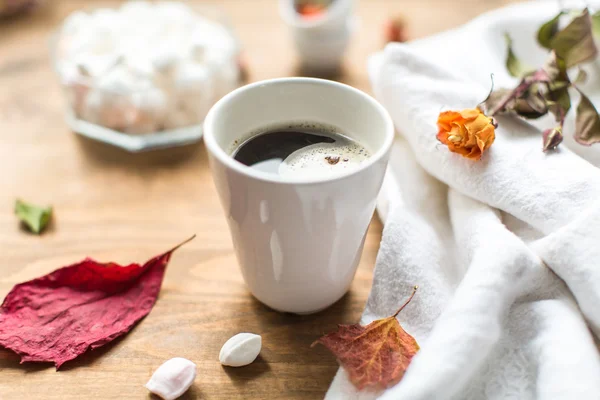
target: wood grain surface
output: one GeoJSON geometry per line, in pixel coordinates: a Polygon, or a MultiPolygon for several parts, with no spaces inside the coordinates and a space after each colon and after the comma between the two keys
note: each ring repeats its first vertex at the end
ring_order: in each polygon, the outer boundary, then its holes
{"type": "MultiPolygon", "coordinates": [[[[75,9],[117,3],[104,1],[49,0],[47,9],[26,18],[0,22],[0,297],[4,296],[12,286],[89,256],[106,261],[144,261],[195,233],[198,237],[175,254],[169,267],[158,302],[149,316],[125,337],[67,364],[59,373],[47,364],[19,365],[18,356],[0,349],[0,399],[141,399],[150,397],[143,386],[157,366],[171,357],[182,356],[194,361],[199,366],[196,381],[184,399],[322,399],[337,369],[336,360],[322,348],[309,348],[314,339],[341,323],[357,322],[368,296],[382,227],[376,217],[370,227],[361,263],[350,292],[333,307],[312,316],[296,316],[277,313],[255,301],[245,288],[234,256],[227,226],[210,176],[203,144],[173,150],[134,155],[81,138],[69,131],[64,120],[64,100],[50,65],[48,37],[66,15],[75,9]],[[221,345],[231,336],[245,330],[263,335],[263,351],[256,362],[245,368],[222,368],[217,359],[221,345]],[[13,214],[13,204],[16,197],[55,207],[55,218],[49,230],[39,238],[22,230],[13,214]]],[[[509,0],[363,0],[357,11],[361,23],[347,56],[342,81],[369,92],[366,70],[366,56],[382,47],[384,23],[390,16],[401,14],[408,20],[410,37],[417,38],[456,26],[489,9],[501,6],[509,0]]],[[[243,43],[251,80],[296,75],[296,60],[289,36],[278,15],[277,0],[218,0],[201,2],[217,4],[226,10],[243,43]]]]}

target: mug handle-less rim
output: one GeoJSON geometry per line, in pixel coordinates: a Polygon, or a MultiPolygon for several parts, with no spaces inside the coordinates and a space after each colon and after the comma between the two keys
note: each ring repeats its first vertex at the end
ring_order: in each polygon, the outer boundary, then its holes
{"type": "Polygon", "coordinates": [[[390,150],[394,137],[394,128],[392,120],[386,109],[372,97],[354,87],[333,81],[315,78],[294,77],[296,78],[280,78],[261,81],[244,86],[231,92],[218,101],[210,110],[204,121],[204,140],[209,152],[224,165],[240,174],[259,180],[283,184],[313,184],[329,182],[342,179],[357,174],[383,159],[390,150]],[[215,135],[215,124],[223,108],[234,98],[244,92],[269,85],[280,85],[287,83],[300,83],[332,86],[342,90],[346,90],[362,98],[376,110],[384,120],[385,137],[381,146],[373,155],[352,170],[334,175],[321,177],[306,177],[282,178],[276,175],[250,168],[233,159],[217,142],[215,135]]]}

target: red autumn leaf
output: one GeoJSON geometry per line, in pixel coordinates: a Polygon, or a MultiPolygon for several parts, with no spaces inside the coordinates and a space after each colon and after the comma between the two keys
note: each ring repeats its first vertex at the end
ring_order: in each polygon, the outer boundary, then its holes
{"type": "Polygon", "coordinates": [[[0,345],[21,355],[21,362],[54,362],[57,368],[87,351],[104,345],[129,331],[133,326],[150,312],[158,296],[166,267],[173,251],[189,241],[192,237],[169,251],[151,259],[143,265],[133,264],[123,266],[113,263],[99,263],[89,258],[79,263],[59,269],[45,276],[16,285],[7,295],[0,309],[0,345]]]}
{"type": "Polygon", "coordinates": [[[365,388],[374,389],[382,389],[392,386],[401,380],[413,357],[420,348],[415,339],[403,330],[396,317],[411,300],[417,289],[415,285],[413,292],[407,301],[393,316],[375,321],[363,327],[359,324],[347,325],[339,325],[338,331],[326,335],[317,340],[313,345],[320,343],[329,349],[337,358],[348,374],[351,382],[360,390],[365,388]]]}

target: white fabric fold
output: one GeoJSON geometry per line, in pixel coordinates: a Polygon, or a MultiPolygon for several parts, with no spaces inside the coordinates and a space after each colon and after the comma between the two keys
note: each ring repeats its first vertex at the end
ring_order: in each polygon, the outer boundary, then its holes
{"type": "Polygon", "coordinates": [[[440,110],[473,108],[488,95],[490,71],[495,74],[497,87],[515,84],[499,64],[504,55],[494,57],[485,51],[466,53],[464,47],[484,49],[512,14],[521,22],[543,19],[556,11],[549,5],[529,4],[500,11],[493,24],[487,15],[462,28],[424,41],[406,45],[394,44],[372,58],[369,67],[375,95],[389,111],[401,136],[394,143],[390,165],[377,207],[386,224],[375,270],[373,286],[361,323],[391,315],[408,295],[413,285],[421,287],[412,302],[398,317],[405,330],[415,336],[421,347],[400,383],[384,392],[357,392],[341,368],[327,395],[327,399],[476,399],[600,399],[600,355],[593,332],[600,332],[600,211],[600,172],[594,164],[600,157],[600,148],[574,152],[564,145],[556,152],[542,153],[539,128],[512,118],[499,118],[495,142],[480,161],[474,162],[451,152],[436,140],[436,120],[440,110]]]}
{"type": "Polygon", "coordinates": [[[512,118],[500,117],[493,150],[479,162],[471,162],[448,151],[436,138],[437,129],[436,124],[438,114],[441,110],[450,108],[454,109],[473,108],[486,98],[489,88],[464,79],[453,77],[450,71],[436,65],[408,46],[390,45],[386,50],[377,73],[373,74],[373,82],[380,101],[387,106],[397,127],[402,130],[420,164],[432,175],[459,191],[494,207],[500,208],[545,233],[551,232],[573,219],[584,209],[594,205],[600,197],[600,171],[565,148],[555,153],[546,154],[541,151],[541,137],[538,130],[525,122],[512,118]]]}

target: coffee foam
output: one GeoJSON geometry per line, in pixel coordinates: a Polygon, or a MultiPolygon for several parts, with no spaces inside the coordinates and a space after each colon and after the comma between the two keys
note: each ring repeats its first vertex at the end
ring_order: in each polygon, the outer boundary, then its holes
{"type": "Polygon", "coordinates": [[[294,121],[284,124],[280,123],[269,125],[256,129],[237,139],[225,149],[228,154],[233,155],[242,144],[261,134],[272,131],[299,130],[306,130],[321,135],[332,135],[339,136],[340,129],[332,125],[321,123],[301,122],[294,121]]]}
{"type": "Polygon", "coordinates": [[[334,143],[321,143],[308,146],[296,151],[290,155],[283,161],[279,167],[279,175],[284,178],[288,177],[319,177],[339,174],[350,171],[357,168],[360,164],[370,157],[369,151],[361,145],[339,134],[331,135],[337,141],[334,143]]]}

